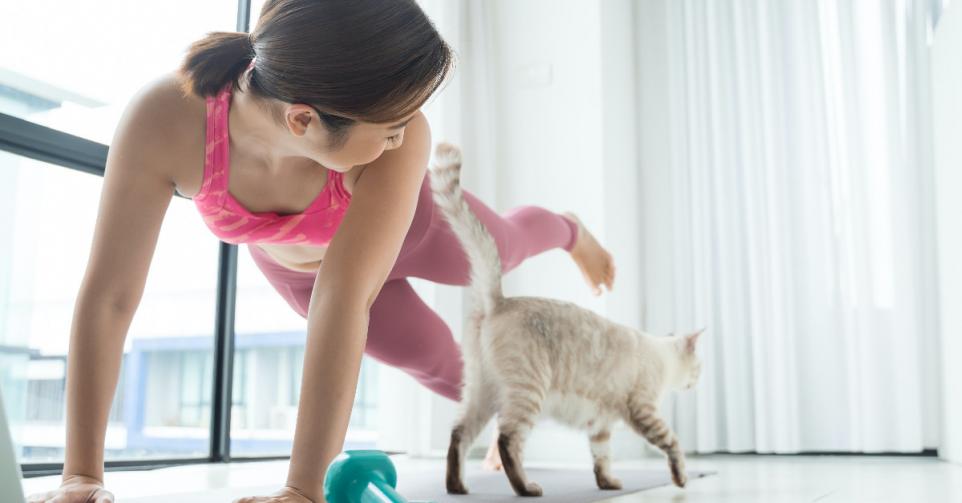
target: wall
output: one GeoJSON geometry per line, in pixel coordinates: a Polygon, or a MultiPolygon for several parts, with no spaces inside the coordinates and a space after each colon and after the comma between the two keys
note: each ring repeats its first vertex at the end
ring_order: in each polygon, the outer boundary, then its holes
{"type": "MultiPolygon", "coordinates": [[[[548,296],[577,303],[621,323],[641,327],[639,288],[637,173],[633,1],[622,0],[600,2],[535,0],[522,2],[495,0],[487,2],[460,2],[461,21],[447,2],[440,11],[432,2],[424,2],[448,40],[466,42],[460,49],[462,60],[456,77],[443,92],[448,102],[432,121],[432,129],[464,146],[466,171],[462,183],[500,213],[520,205],[538,205],[557,212],[574,211],[616,258],[617,274],[614,291],[594,298],[575,263],[560,249],[532,257],[504,278],[505,294],[548,296]],[[460,124],[450,124],[450,118],[460,116],[460,124]],[[445,32],[457,26],[468,32],[445,32]],[[474,97],[458,104],[461,96],[474,97]],[[477,167],[472,175],[469,164],[477,167]]],[[[585,435],[547,421],[537,427],[529,441],[525,459],[536,461],[591,461],[585,435]]],[[[441,397],[430,397],[431,423],[408,440],[413,452],[424,455],[445,453],[457,406],[441,397]]],[[[433,304],[460,337],[459,303],[452,301],[450,287],[436,286],[433,304]]],[[[622,427],[614,432],[614,457],[640,457],[644,441],[622,427]]],[[[475,444],[478,450],[484,449],[490,440],[490,425],[475,444]]]]}

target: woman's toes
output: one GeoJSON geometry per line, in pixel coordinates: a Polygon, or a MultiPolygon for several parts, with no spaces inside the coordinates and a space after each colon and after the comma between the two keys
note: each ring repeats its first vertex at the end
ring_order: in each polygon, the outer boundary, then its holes
{"type": "Polygon", "coordinates": [[[502,469],[502,463],[499,450],[498,450],[496,442],[493,441],[482,463],[482,468],[489,471],[498,471],[502,469]]]}
{"type": "Polygon", "coordinates": [[[577,224],[578,234],[576,242],[570,251],[571,256],[578,266],[595,296],[603,294],[602,285],[611,291],[615,273],[613,259],[610,253],[601,246],[590,232],[584,226],[574,213],[566,212],[562,214],[577,224]]]}
{"type": "Polygon", "coordinates": [[[608,291],[612,291],[615,274],[615,268],[614,264],[613,259],[609,253],[608,257],[608,261],[606,264],[606,270],[605,281],[608,291]]]}

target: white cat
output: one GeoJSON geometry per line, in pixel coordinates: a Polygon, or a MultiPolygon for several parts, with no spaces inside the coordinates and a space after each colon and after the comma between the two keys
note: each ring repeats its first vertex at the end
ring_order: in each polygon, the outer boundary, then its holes
{"type": "Polygon", "coordinates": [[[700,363],[694,350],[701,331],[682,336],[656,337],[608,320],[573,303],[538,297],[503,297],[501,285],[501,263],[494,240],[463,199],[460,183],[460,151],[450,144],[440,144],[435,151],[436,166],[430,176],[436,203],[460,240],[471,264],[471,288],[478,306],[462,344],[464,366],[461,415],[452,432],[448,456],[446,484],[448,493],[467,494],[461,475],[466,450],[492,416],[497,412],[500,432],[498,444],[504,470],[517,495],[540,496],[543,489],[527,479],[521,461],[524,442],[539,415],[544,414],[588,433],[597,485],[601,489],[621,489],[621,483],[609,473],[609,432],[613,423],[621,419],[667,455],[673,481],[681,488],[686,482],[684,456],[675,434],[658,414],[658,404],[664,391],[691,388],[700,376],[700,363]]]}

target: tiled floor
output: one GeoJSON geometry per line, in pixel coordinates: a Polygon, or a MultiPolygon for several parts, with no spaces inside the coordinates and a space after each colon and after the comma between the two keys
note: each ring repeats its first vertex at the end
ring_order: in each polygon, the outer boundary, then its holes
{"type": "MultiPolygon", "coordinates": [[[[689,469],[718,471],[717,475],[693,481],[686,489],[663,487],[609,500],[606,503],[707,502],[717,503],[792,502],[846,503],[855,502],[962,502],[962,466],[944,463],[932,458],[851,456],[704,456],[690,458],[689,469]]],[[[286,461],[274,461],[223,465],[194,465],[139,472],[107,472],[106,482],[117,498],[117,503],[160,503],[229,502],[235,497],[273,492],[286,477],[286,461]]],[[[55,487],[60,477],[43,477],[24,480],[25,492],[30,493],[55,487]]],[[[439,478],[443,472],[442,461],[394,458],[396,464],[412,466],[437,466],[439,478]]],[[[646,462],[616,463],[615,474],[619,466],[663,469],[665,464],[655,459],[646,462]]]]}

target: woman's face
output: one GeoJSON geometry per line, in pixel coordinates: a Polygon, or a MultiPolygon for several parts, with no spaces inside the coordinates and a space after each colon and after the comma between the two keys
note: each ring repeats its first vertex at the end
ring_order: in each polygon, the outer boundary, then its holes
{"type": "Polygon", "coordinates": [[[358,122],[348,128],[346,135],[334,148],[330,148],[332,136],[320,121],[317,111],[308,105],[300,104],[290,104],[285,112],[286,124],[293,137],[297,150],[327,168],[344,173],[355,166],[367,164],[380,157],[384,151],[399,148],[403,142],[405,128],[408,122],[421,112],[417,111],[399,121],[388,123],[378,123],[358,122]]]}

